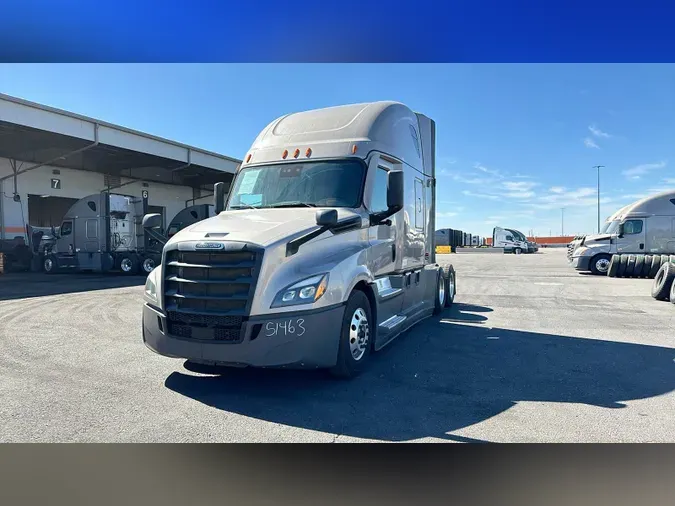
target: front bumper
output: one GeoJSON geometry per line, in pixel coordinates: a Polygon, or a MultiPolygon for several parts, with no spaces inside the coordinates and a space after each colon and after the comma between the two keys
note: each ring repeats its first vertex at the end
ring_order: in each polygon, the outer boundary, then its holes
{"type": "Polygon", "coordinates": [[[266,367],[319,368],[333,367],[336,363],[345,305],[341,305],[319,310],[272,314],[264,316],[253,316],[244,322],[242,330],[243,338],[240,343],[217,342],[183,338],[167,334],[168,325],[166,317],[163,313],[145,303],[143,309],[143,340],[147,347],[161,355],[174,358],[181,358],[213,365],[222,365],[266,367]]]}
{"type": "Polygon", "coordinates": [[[590,257],[586,256],[582,256],[580,257],[573,257],[571,263],[574,268],[579,271],[588,271],[591,269],[589,268],[590,262],[590,257]]]}

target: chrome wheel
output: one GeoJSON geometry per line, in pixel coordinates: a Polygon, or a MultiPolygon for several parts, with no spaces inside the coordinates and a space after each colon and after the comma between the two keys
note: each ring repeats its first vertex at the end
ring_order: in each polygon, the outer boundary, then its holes
{"type": "Polygon", "coordinates": [[[351,319],[349,337],[350,353],[355,361],[359,361],[364,355],[369,344],[369,324],[366,313],[362,308],[358,308],[354,312],[351,319]]]}
{"type": "Polygon", "coordinates": [[[153,259],[149,258],[146,258],[143,262],[143,268],[145,272],[149,274],[155,267],[155,263],[153,259]]]}
{"type": "Polygon", "coordinates": [[[450,274],[448,281],[448,296],[450,300],[454,300],[455,292],[455,283],[454,276],[450,274]]]}
{"type": "Polygon", "coordinates": [[[123,272],[127,273],[131,272],[132,268],[133,268],[133,264],[132,260],[128,258],[124,258],[120,263],[120,267],[123,272]]]}
{"type": "Polygon", "coordinates": [[[52,271],[53,267],[53,260],[50,258],[48,258],[44,260],[44,269],[47,273],[48,272],[52,271]]]}
{"type": "Polygon", "coordinates": [[[610,260],[609,260],[605,258],[602,258],[597,261],[595,265],[597,270],[602,273],[606,273],[609,269],[610,264],[610,260]]]}
{"type": "Polygon", "coordinates": [[[446,295],[445,284],[445,278],[441,275],[439,276],[438,291],[438,296],[441,309],[445,306],[446,295]]]}

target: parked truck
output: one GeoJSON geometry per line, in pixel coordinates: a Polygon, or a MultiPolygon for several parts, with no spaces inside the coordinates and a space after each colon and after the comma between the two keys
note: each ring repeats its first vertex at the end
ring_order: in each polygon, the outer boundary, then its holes
{"type": "MultiPolygon", "coordinates": [[[[452,304],[457,290],[454,267],[438,265],[435,256],[435,122],[395,101],[333,107],[286,115],[270,123],[257,137],[235,177],[225,204],[220,186],[215,191],[216,215],[176,233],[163,248],[162,262],[147,278],[144,297],[142,331],[144,344],[161,355],[186,359],[195,366],[229,366],[325,368],[340,377],[352,377],[364,369],[372,352],[382,349],[408,328],[452,304]]],[[[154,229],[158,223],[158,215],[146,215],[143,226],[154,229]]]]}
{"type": "MultiPolygon", "coordinates": [[[[570,262],[575,269],[581,271],[589,271],[597,275],[604,275],[608,273],[613,254],[621,254],[625,265],[616,267],[622,271],[620,275],[631,275],[636,268],[635,264],[639,263],[641,271],[650,271],[657,256],[661,265],[661,256],[665,258],[675,253],[675,190],[668,190],[639,200],[619,210],[608,219],[600,234],[588,235],[580,238],[571,253],[570,262]],[[644,264],[647,260],[651,266],[649,270],[644,264]],[[630,258],[634,254],[634,258],[630,264],[630,258]]],[[[653,266],[657,271],[658,265],[653,266]]]]}
{"type": "Polygon", "coordinates": [[[494,227],[493,232],[493,237],[492,246],[498,248],[503,248],[505,253],[513,253],[517,254],[526,253],[531,253],[535,251],[535,245],[530,243],[522,233],[516,230],[498,227],[494,227]]]}
{"type": "MultiPolygon", "coordinates": [[[[197,205],[181,210],[171,222],[166,233],[156,229],[147,234],[141,225],[147,203],[144,199],[131,196],[106,192],[88,195],[74,203],[66,213],[60,226],[49,233],[41,233],[36,242],[33,253],[41,261],[44,272],[49,274],[61,271],[85,271],[104,272],[116,270],[128,275],[136,274],[140,271],[148,273],[160,262],[162,248],[170,237],[184,227],[212,215],[212,206],[205,204],[197,205]]],[[[30,238],[36,237],[36,231],[31,229],[30,238]]]]}

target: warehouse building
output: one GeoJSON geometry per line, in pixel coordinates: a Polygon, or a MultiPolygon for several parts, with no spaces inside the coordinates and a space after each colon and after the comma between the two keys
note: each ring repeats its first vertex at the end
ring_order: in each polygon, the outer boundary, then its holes
{"type": "Polygon", "coordinates": [[[241,161],[236,159],[139,132],[83,116],[0,94],[0,244],[6,245],[8,241],[27,240],[27,227],[58,227],[70,206],[80,198],[105,191],[148,199],[148,211],[162,214],[165,226],[181,209],[194,204],[211,202],[214,182],[225,182],[228,187],[241,161]]]}

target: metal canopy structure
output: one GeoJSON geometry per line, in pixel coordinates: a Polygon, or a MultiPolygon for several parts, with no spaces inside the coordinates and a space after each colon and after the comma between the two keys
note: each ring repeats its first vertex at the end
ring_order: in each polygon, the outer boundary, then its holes
{"type": "Polygon", "coordinates": [[[211,190],[214,183],[222,181],[229,185],[241,161],[236,159],[76,114],[31,102],[0,93],[0,157],[10,159],[15,173],[0,179],[6,179],[44,165],[95,172],[112,176],[111,182],[121,177],[144,181],[202,188],[211,190]]]}

